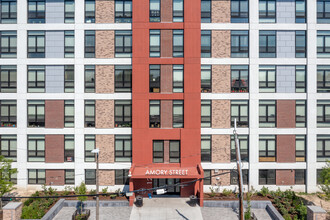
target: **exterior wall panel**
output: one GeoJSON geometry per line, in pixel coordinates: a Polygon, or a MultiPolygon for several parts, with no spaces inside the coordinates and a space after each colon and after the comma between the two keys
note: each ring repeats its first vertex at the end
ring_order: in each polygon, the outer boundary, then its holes
{"type": "Polygon", "coordinates": [[[46,93],[64,93],[64,66],[46,66],[46,93]]]}
{"type": "Polygon", "coordinates": [[[212,65],[212,93],[230,93],[231,87],[230,80],[231,78],[231,74],[230,65],[212,65]]]}
{"type": "Polygon", "coordinates": [[[95,3],[95,23],[114,23],[115,9],[115,0],[96,0],[95,3]]]}
{"type": "Polygon", "coordinates": [[[296,144],[295,141],[295,135],[278,135],[276,136],[277,146],[277,152],[276,150],[277,158],[277,162],[284,163],[294,163],[296,162],[295,149],[296,144]]]}
{"type": "Polygon", "coordinates": [[[56,186],[60,186],[64,185],[65,181],[64,176],[65,178],[65,170],[46,170],[46,185],[56,186]]]}
{"type": "Polygon", "coordinates": [[[46,100],[45,103],[45,128],[64,128],[64,101],[62,100],[46,100]]]}
{"type": "Polygon", "coordinates": [[[172,93],[173,87],[173,70],[172,65],[161,65],[161,93],[172,93]]]}
{"type": "Polygon", "coordinates": [[[98,58],[114,58],[115,44],[115,42],[114,31],[104,30],[104,31],[99,30],[95,32],[95,57],[98,58]]]}
{"type": "Polygon", "coordinates": [[[296,107],[295,100],[277,100],[277,127],[280,128],[295,128],[296,126],[295,121],[296,113],[296,107]]]}
{"type": "Polygon", "coordinates": [[[295,175],[294,170],[276,170],[276,185],[294,185],[295,181],[295,175]]]}
{"type": "Polygon", "coordinates": [[[295,66],[277,66],[276,73],[276,92],[279,93],[295,93],[295,66]]]}
{"type": "Polygon", "coordinates": [[[161,22],[172,22],[173,6],[173,0],[162,0],[161,3],[161,22]]]}
{"type": "Polygon", "coordinates": [[[295,58],[295,32],[293,31],[277,31],[276,34],[276,48],[277,58],[295,58]]]}
{"type": "Polygon", "coordinates": [[[46,15],[45,21],[46,19],[46,23],[64,23],[64,0],[46,0],[45,7],[46,7],[45,12],[46,10],[45,17],[46,15]]]}
{"type": "Polygon", "coordinates": [[[173,47],[173,40],[172,42],[173,36],[173,31],[171,30],[161,30],[161,57],[172,57],[173,47]]]}
{"type": "Polygon", "coordinates": [[[231,5],[231,1],[229,0],[213,0],[212,3],[212,23],[230,23],[231,17],[230,11],[231,5]]]}
{"type": "Polygon", "coordinates": [[[115,153],[114,143],[115,145],[114,139],[114,135],[96,135],[96,147],[100,149],[99,160],[100,163],[114,163],[115,159],[114,157],[115,153]]]}
{"type": "Polygon", "coordinates": [[[212,128],[230,128],[230,100],[212,100],[212,128]]]}
{"type": "Polygon", "coordinates": [[[64,161],[64,135],[45,135],[45,162],[48,163],[63,163],[64,161]]]}
{"type": "Polygon", "coordinates": [[[212,57],[215,58],[230,58],[231,54],[231,35],[230,31],[226,30],[227,31],[217,31],[213,30],[212,33],[212,57]]]}
{"type": "Polygon", "coordinates": [[[100,186],[114,186],[115,184],[115,171],[113,170],[99,170],[99,178],[100,178],[99,180],[100,186]]]}
{"type": "Polygon", "coordinates": [[[96,68],[95,87],[96,93],[114,93],[114,66],[112,65],[97,65],[96,68]]]}
{"type": "Polygon", "coordinates": [[[96,100],[95,107],[95,127],[98,128],[114,128],[114,100],[96,100]]]}
{"type": "Polygon", "coordinates": [[[172,100],[161,100],[161,127],[164,128],[172,128],[173,116],[173,104],[172,100]]]}
{"type": "Polygon", "coordinates": [[[212,135],[212,163],[230,163],[230,135],[212,135]]]}
{"type": "Polygon", "coordinates": [[[277,0],[276,3],[276,17],[277,23],[295,23],[296,11],[296,5],[294,0],[277,0]]]}
{"type": "Polygon", "coordinates": [[[48,58],[64,58],[64,31],[46,31],[45,34],[45,57],[48,58]]]}

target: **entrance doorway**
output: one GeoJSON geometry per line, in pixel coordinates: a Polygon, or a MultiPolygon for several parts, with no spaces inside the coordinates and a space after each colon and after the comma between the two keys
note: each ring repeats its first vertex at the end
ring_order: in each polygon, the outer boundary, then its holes
{"type": "MultiPolygon", "coordinates": [[[[167,185],[171,185],[175,184],[180,183],[180,179],[153,179],[153,187],[159,187],[167,185]]],[[[174,187],[170,187],[166,189],[167,191],[168,192],[164,195],[175,195],[180,196],[180,186],[176,186],[174,187]]],[[[157,193],[155,192],[154,192],[155,194],[157,193]]]]}

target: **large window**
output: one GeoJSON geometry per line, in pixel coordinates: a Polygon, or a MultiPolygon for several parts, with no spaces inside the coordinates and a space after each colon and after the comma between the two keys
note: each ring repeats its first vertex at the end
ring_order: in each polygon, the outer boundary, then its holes
{"type": "Polygon", "coordinates": [[[275,162],[276,160],[276,136],[274,135],[260,135],[259,138],[259,162],[275,162]]]}
{"type": "Polygon", "coordinates": [[[28,0],[28,23],[45,23],[45,0],[28,0]]]}
{"type": "Polygon", "coordinates": [[[74,31],[65,31],[64,34],[65,32],[64,50],[64,54],[65,52],[64,57],[67,58],[74,58],[74,46],[75,42],[74,42],[75,40],[74,35],[74,31]]]}
{"type": "Polygon", "coordinates": [[[232,65],[231,68],[231,92],[237,92],[241,93],[245,92],[249,92],[249,66],[241,65],[232,65]]]}
{"type": "Polygon", "coordinates": [[[304,100],[296,100],[296,127],[306,127],[306,101],[304,100]]]}
{"type": "Polygon", "coordinates": [[[201,31],[201,57],[204,58],[210,58],[211,56],[211,31],[201,31]]]}
{"type": "Polygon", "coordinates": [[[204,93],[208,93],[212,92],[212,66],[210,65],[201,65],[201,92],[204,93]]]}
{"type": "Polygon", "coordinates": [[[275,58],[276,56],[276,31],[259,31],[259,57],[262,58],[275,58]]]}
{"type": "MultiPolygon", "coordinates": [[[[238,185],[238,171],[236,170],[231,170],[230,175],[230,185],[238,185]]],[[[242,169],[243,183],[243,185],[247,185],[249,181],[249,170],[245,169],[242,169]]]]}
{"type": "Polygon", "coordinates": [[[234,23],[248,23],[249,19],[249,4],[248,0],[232,0],[231,3],[231,22],[234,23]]]}
{"type": "Polygon", "coordinates": [[[17,119],[17,107],[16,100],[0,100],[0,122],[1,127],[16,127],[17,119]]]}
{"type": "Polygon", "coordinates": [[[160,128],[161,124],[160,107],[160,101],[158,100],[151,100],[150,103],[149,119],[150,127],[153,128],[160,128]]]}
{"type": "Polygon", "coordinates": [[[330,127],[330,101],[328,100],[321,100],[317,101],[317,127],[330,127]]]}
{"type": "Polygon", "coordinates": [[[132,88],[132,67],[130,66],[120,66],[116,65],[115,68],[115,92],[131,92],[132,88]]]}
{"type": "Polygon", "coordinates": [[[231,31],[231,57],[234,58],[245,58],[249,57],[249,32],[247,31],[231,31]]]}
{"type": "Polygon", "coordinates": [[[85,100],[85,127],[95,127],[95,100],[85,100]]]}
{"type": "Polygon", "coordinates": [[[95,91],[95,66],[93,65],[87,65],[89,66],[85,66],[85,92],[88,93],[94,93],[95,91]]]}
{"type": "Polygon", "coordinates": [[[211,113],[212,111],[212,104],[211,100],[202,100],[201,103],[201,127],[211,127],[212,117],[211,113]]]}
{"type": "Polygon", "coordinates": [[[183,128],[184,126],[184,101],[182,100],[173,100],[173,128],[183,128]]]}
{"type": "Polygon", "coordinates": [[[275,185],[276,183],[276,170],[272,169],[268,170],[259,170],[259,185],[275,185]]]}
{"type": "Polygon", "coordinates": [[[28,169],[28,184],[33,184],[44,185],[46,182],[46,178],[45,169],[28,169]]]}
{"type": "Polygon", "coordinates": [[[132,22],[132,0],[115,0],[115,22],[118,23],[128,23],[132,22]]]}
{"type": "Polygon", "coordinates": [[[1,65],[0,68],[0,92],[3,93],[14,93],[16,92],[17,84],[17,67],[15,66],[11,66],[1,65]]]}
{"type": "Polygon", "coordinates": [[[94,169],[86,169],[85,172],[85,184],[88,185],[95,185],[96,183],[96,170],[94,169]]]}
{"type": "Polygon", "coordinates": [[[95,149],[95,135],[85,135],[85,162],[94,162],[95,160],[95,154],[90,152],[95,149]]]}
{"type": "Polygon", "coordinates": [[[128,182],[128,178],[129,170],[127,169],[122,169],[120,170],[115,170],[115,185],[126,185],[130,184],[128,182]]]}
{"type": "Polygon", "coordinates": [[[212,136],[210,135],[201,135],[201,161],[204,162],[211,162],[212,145],[212,136]]]}
{"type": "Polygon", "coordinates": [[[1,58],[16,58],[17,54],[17,32],[15,31],[1,31],[0,33],[1,39],[1,43],[0,52],[1,58]]]}
{"type": "Polygon", "coordinates": [[[295,150],[296,158],[296,162],[305,162],[306,152],[306,136],[304,135],[296,135],[295,145],[296,144],[295,150]]]}
{"type": "Polygon", "coordinates": [[[325,162],[330,159],[330,136],[328,135],[317,135],[317,162],[325,162]]]}
{"type": "Polygon", "coordinates": [[[182,93],[184,89],[184,66],[182,65],[173,65],[173,93],[182,93]]]}
{"type": "Polygon", "coordinates": [[[45,66],[28,66],[28,90],[29,94],[31,92],[41,93],[45,92],[45,66]]]}
{"type": "Polygon", "coordinates": [[[75,9],[74,0],[65,0],[64,13],[64,22],[67,23],[74,23],[74,17],[75,9]]]}
{"type": "Polygon", "coordinates": [[[249,125],[249,101],[245,100],[232,100],[231,103],[231,126],[234,127],[234,122],[236,118],[238,128],[239,127],[248,127],[249,125]]]}
{"type": "Polygon", "coordinates": [[[75,116],[74,109],[74,100],[65,100],[64,103],[64,127],[74,127],[74,114],[75,116]]]}
{"type": "Polygon", "coordinates": [[[28,135],[28,162],[44,162],[45,160],[45,136],[43,135],[28,135]]]}
{"type": "Polygon", "coordinates": [[[211,5],[212,1],[210,0],[201,0],[201,22],[204,23],[211,23],[211,5]]]}
{"type": "Polygon", "coordinates": [[[276,101],[268,100],[260,100],[259,103],[259,126],[260,128],[265,127],[276,127],[276,101]]]}
{"type": "Polygon", "coordinates": [[[276,67],[274,66],[260,66],[259,71],[259,92],[264,93],[275,93],[276,91],[276,67]]]}
{"type": "Polygon", "coordinates": [[[160,0],[150,0],[149,15],[150,16],[149,21],[152,22],[160,22],[161,20],[161,13],[160,9],[161,5],[160,4],[160,0]]]}
{"type": "Polygon", "coordinates": [[[26,103],[28,103],[28,127],[44,127],[45,125],[45,103],[44,101],[34,100],[30,100],[26,103]]]}
{"type": "Polygon", "coordinates": [[[74,185],[75,178],[75,174],[74,169],[66,169],[65,172],[65,184],[70,185],[74,185]]]}
{"type": "Polygon", "coordinates": [[[67,93],[73,93],[74,91],[74,65],[65,65],[64,74],[64,92],[67,93]]]}
{"type": "Polygon", "coordinates": [[[132,106],[131,101],[127,100],[116,100],[115,103],[115,126],[118,127],[131,127],[132,125],[132,106]]]}
{"type": "MultiPolygon", "coordinates": [[[[320,93],[329,93],[330,91],[330,66],[318,66],[317,69],[317,92],[320,93]]],[[[329,5],[330,7],[330,4],[329,5]]]]}
{"type": "Polygon", "coordinates": [[[28,58],[45,58],[45,31],[28,31],[28,58]]]}
{"type": "Polygon", "coordinates": [[[178,140],[170,140],[169,143],[169,157],[170,163],[180,163],[180,141],[178,140]]]}
{"type": "Polygon", "coordinates": [[[67,162],[73,162],[74,160],[74,150],[75,146],[73,145],[75,145],[74,140],[74,135],[64,135],[64,161],[67,162]]]}
{"type": "Polygon", "coordinates": [[[330,56],[330,31],[317,31],[317,57],[320,58],[329,58],[330,56]]]}
{"type": "Polygon", "coordinates": [[[184,34],[183,30],[173,30],[173,57],[183,57],[184,53],[184,34]]]}
{"type": "Polygon", "coordinates": [[[163,163],[164,161],[164,141],[158,140],[154,140],[153,143],[153,162],[156,163],[163,163]]]}
{"type": "Polygon", "coordinates": [[[159,93],[160,91],[160,65],[150,65],[149,68],[149,88],[150,86],[149,92],[154,93],[159,93]]]}
{"type": "Polygon", "coordinates": [[[296,31],[295,34],[296,34],[295,39],[295,57],[298,58],[305,58],[306,56],[306,31],[296,31]]]}
{"type": "Polygon", "coordinates": [[[184,0],[173,0],[173,22],[183,22],[184,18],[184,0]]]}
{"type": "Polygon", "coordinates": [[[17,0],[1,0],[1,13],[0,19],[1,17],[1,23],[4,24],[12,24],[17,22],[17,0]]]}
{"type": "Polygon", "coordinates": [[[296,66],[296,83],[295,81],[296,90],[295,88],[296,93],[305,93],[306,91],[306,66],[296,66]]]}
{"type": "Polygon", "coordinates": [[[132,31],[115,31],[115,57],[131,57],[132,53],[132,31]]]}
{"type": "Polygon", "coordinates": [[[87,30],[89,31],[85,31],[85,58],[95,58],[95,31],[87,30]]]}
{"type": "Polygon", "coordinates": [[[160,30],[150,30],[150,57],[160,57],[160,30]]]}
{"type": "Polygon", "coordinates": [[[328,0],[317,0],[317,23],[330,23],[330,1],[328,0]]]}
{"type": "MultiPolygon", "coordinates": [[[[244,162],[248,162],[249,160],[249,140],[248,135],[238,135],[238,140],[240,149],[241,159],[244,162]]],[[[236,160],[236,147],[234,135],[231,135],[231,162],[235,162],[236,160]]]]}
{"type": "Polygon", "coordinates": [[[95,23],[95,0],[85,0],[85,23],[95,23]]]}
{"type": "Polygon", "coordinates": [[[211,185],[211,181],[212,183],[211,178],[212,180],[211,174],[211,170],[208,170],[204,169],[204,179],[206,177],[210,177],[205,179],[204,180],[204,185],[211,185]]]}
{"type": "Polygon", "coordinates": [[[296,169],[295,172],[295,185],[304,185],[305,183],[305,175],[306,171],[305,173],[306,170],[302,169],[296,169]]]}
{"type": "Polygon", "coordinates": [[[259,21],[263,23],[275,23],[276,21],[276,0],[259,0],[259,21]]]}
{"type": "Polygon", "coordinates": [[[17,136],[15,135],[0,135],[0,140],[1,156],[3,156],[14,161],[17,161],[17,136]]]}
{"type": "Polygon", "coordinates": [[[132,158],[132,140],[131,135],[115,135],[115,162],[131,162],[132,158]]]}
{"type": "Polygon", "coordinates": [[[296,0],[295,3],[296,3],[295,20],[296,23],[305,23],[306,21],[306,4],[305,0],[296,0]]]}

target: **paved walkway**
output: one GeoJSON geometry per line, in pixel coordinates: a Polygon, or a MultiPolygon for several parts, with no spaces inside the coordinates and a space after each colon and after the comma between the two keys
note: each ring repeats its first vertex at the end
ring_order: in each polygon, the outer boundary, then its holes
{"type": "Polygon", "coordinates": [[[238,215],[233,209],[229,208],[203,207],[201,208],[203,219],[206,220],[236,220],[238,219],[238,215]]]}

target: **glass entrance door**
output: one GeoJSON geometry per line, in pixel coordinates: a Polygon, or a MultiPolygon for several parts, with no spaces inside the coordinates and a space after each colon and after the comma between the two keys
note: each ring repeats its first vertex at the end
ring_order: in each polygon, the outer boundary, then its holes
{"type": "MultiPolygon", "coordinates": [[[[158,187],[171,185],[175,184],[180,183],[180,179],[153,179],[153,187],[158,187]]],[[[168,187],[166,188],[167,192],[166,194],[171,195],[180,195],[180,186],[177,186],[173,187],[168,187]]]]}

